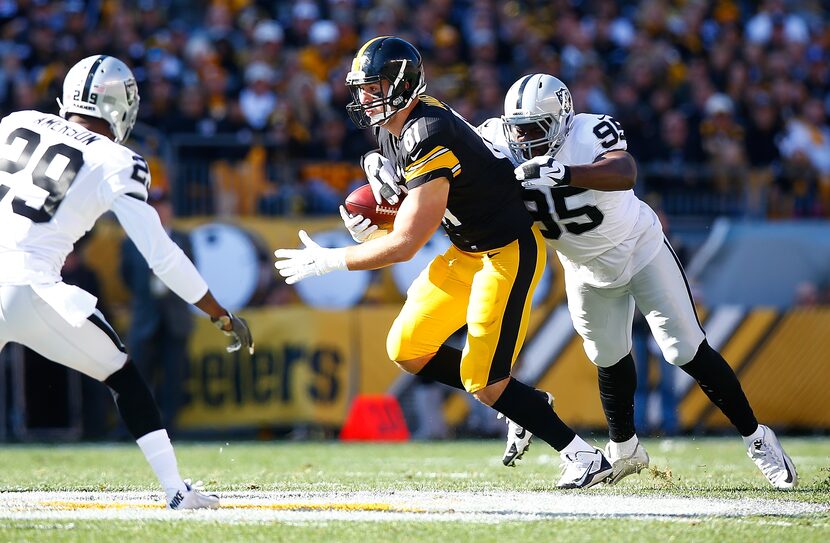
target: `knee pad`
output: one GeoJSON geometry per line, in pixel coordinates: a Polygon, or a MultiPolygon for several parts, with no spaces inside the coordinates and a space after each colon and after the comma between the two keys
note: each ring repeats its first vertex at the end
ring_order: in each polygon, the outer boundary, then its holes
{"type": "Polygon", "coordinates": [[[692,360],[699,350],[701,343],[694,344],[687,341],[679,341],[663,352],[664,357],[667,362],[676,366],[683,366],[692,360]]]}
{"type": "Polygon", "coordinates": [[[608,368],[617,364],[619,361],[630,353],[630,347],[628,351],[624,350],[625,345],[622,345],[618,348],[604,348],[601,353],[594,342],[590,344],[584,343],[584,349],[590,361],[599,368],[608,368]]]}

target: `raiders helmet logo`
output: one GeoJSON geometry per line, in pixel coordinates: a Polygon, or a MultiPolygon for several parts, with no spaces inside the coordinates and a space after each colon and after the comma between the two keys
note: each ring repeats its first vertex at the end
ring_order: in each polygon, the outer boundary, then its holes
{"type": "Polygon", "coordinates": [[[561,107],[565,112],[572,110],[572,101],[571,96],[567,88],[563,87],[558,89],[555,93],[561,105],[561,107]]]}
{"type": "Polygon", "coordinates": [[[137,95],[137,86],[134,80],[128,80],[124,82],[126,99],[128,105],[131,106],[135,103],[137,95]]]}

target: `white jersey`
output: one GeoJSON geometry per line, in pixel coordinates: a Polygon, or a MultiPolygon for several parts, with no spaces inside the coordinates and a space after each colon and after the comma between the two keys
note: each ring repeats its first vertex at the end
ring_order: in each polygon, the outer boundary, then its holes
{"type": "Polygon", "coordinates": [[[146,161],[138,154],[106,137],[54,115],[33,111],[21,111],[7,116],[0,123],[0,285],[30,285],[59,313],[75,324],[94,311],[95,298],[79,289],[61,283],[60,271],[75,242],[89,231],[103,213],[112,210],[155,272],[172,290],[191,303],[198,300],[208,290],[205,282],[182,252],[166,235],[154,210],[146,202],[150,176],[146,161]]]}
{"type": "MultiPolygon", "coordinates": [[[[617,286],[626,282],[656,255],[662,240],[662,227],[657,216],[649,206],[637,198],[633,190],[613,191],[602,191],[571,187],[535,187],[524,190],[524,198],[527,206],[548,242],[557,251],[566,273],[577,273],[582,282],[598,287],[617,286]]],[[[555,156],[556,160],[569,166],[590,164],[606,152],[627,149],[624,133],[618,122],[608,115],[582,114],[574,115],[564,142],[555,156]]],[[[509,152],[501,118],[492,118],[479,127],[479,133],[497,149],[515,161],[509,152]]]]}

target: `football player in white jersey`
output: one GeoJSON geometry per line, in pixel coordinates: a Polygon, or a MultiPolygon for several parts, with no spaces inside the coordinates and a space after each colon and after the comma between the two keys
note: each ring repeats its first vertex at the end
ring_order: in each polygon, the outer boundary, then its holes
{"type": "MultiPolygon", "coordinates": [[[[531,74],[518,79],[506,93],[504,116],[484,122],[478,129],[483,138],[512,158],[517,179],[523,183],[525,202],[550,245],[556,250],[564,270],[568,305],[574,327],[582,338],[585,352],[598,369],[600,397],[609,426],[610,439],[605,451],[614,468],[607,481],[611,484],[648,466],[649,457],[635,434],[633,406],[636,381],[631,334],[635,303],[644,315],[666,360],[687,372],[743,436],[750,457],[775,488],[792,489],[797,483],[796,469],[770,428],[759,425],[732,367],[708,343],[697,316],[685,274],[663,231],[656,213],[632,192],[638,172],[634,158],[628,153],[624,132],[620,124],[608,115],[574,114],[570,92],[560,80],[547,74],[531,74]]],[[[530,442],[529,434],[510,420],[505,465],[521,457],[530,442]]]]}
{"type": "Polygon", "coordinates": [[[127,66],[115,57],[96,55],[84,59],[71,68],[64,80],[60,116],[34,111],[14,112],[0,121],[0,303],[0,350],[8,342],[18,342],[54,361],[97,379],[110,388],[121,416],[160,481],[170,509],[218,508],[218,497],[203,492],[179,475],[175,454],[150,391],[125,350],[121,340],[96,308],[96,298],[82,289],[61,282],[60,271],[75,242],[87,232],[104,212],[112,211],[158,277],[175,293],[210,315],[213,322],[233,339],[228,351],[246,348],[252,353],[254,345],[246,321],[226,311],[213,297],[202,277],[180,249],[167,236],[154,209],[146,202],[150,176],[145,159],[122,145],[135,124],[139,103],[135,79],[127,66]]]}

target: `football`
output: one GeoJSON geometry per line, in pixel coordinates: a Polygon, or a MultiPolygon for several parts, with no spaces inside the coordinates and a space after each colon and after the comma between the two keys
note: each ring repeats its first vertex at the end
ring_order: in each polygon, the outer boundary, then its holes
{"type": "Polygon", "coordinates": [[[344,205],[347,211],[353,216],[358,214],[369,219],[382,230],[391,230],[398,210],[405,194],[400,194],[398,203],[394,205],[390,204],[384,200],[382,204],[377,204],[369,184],[366,184],[359,187],[350,193],[346,199],[344,205]]]}

